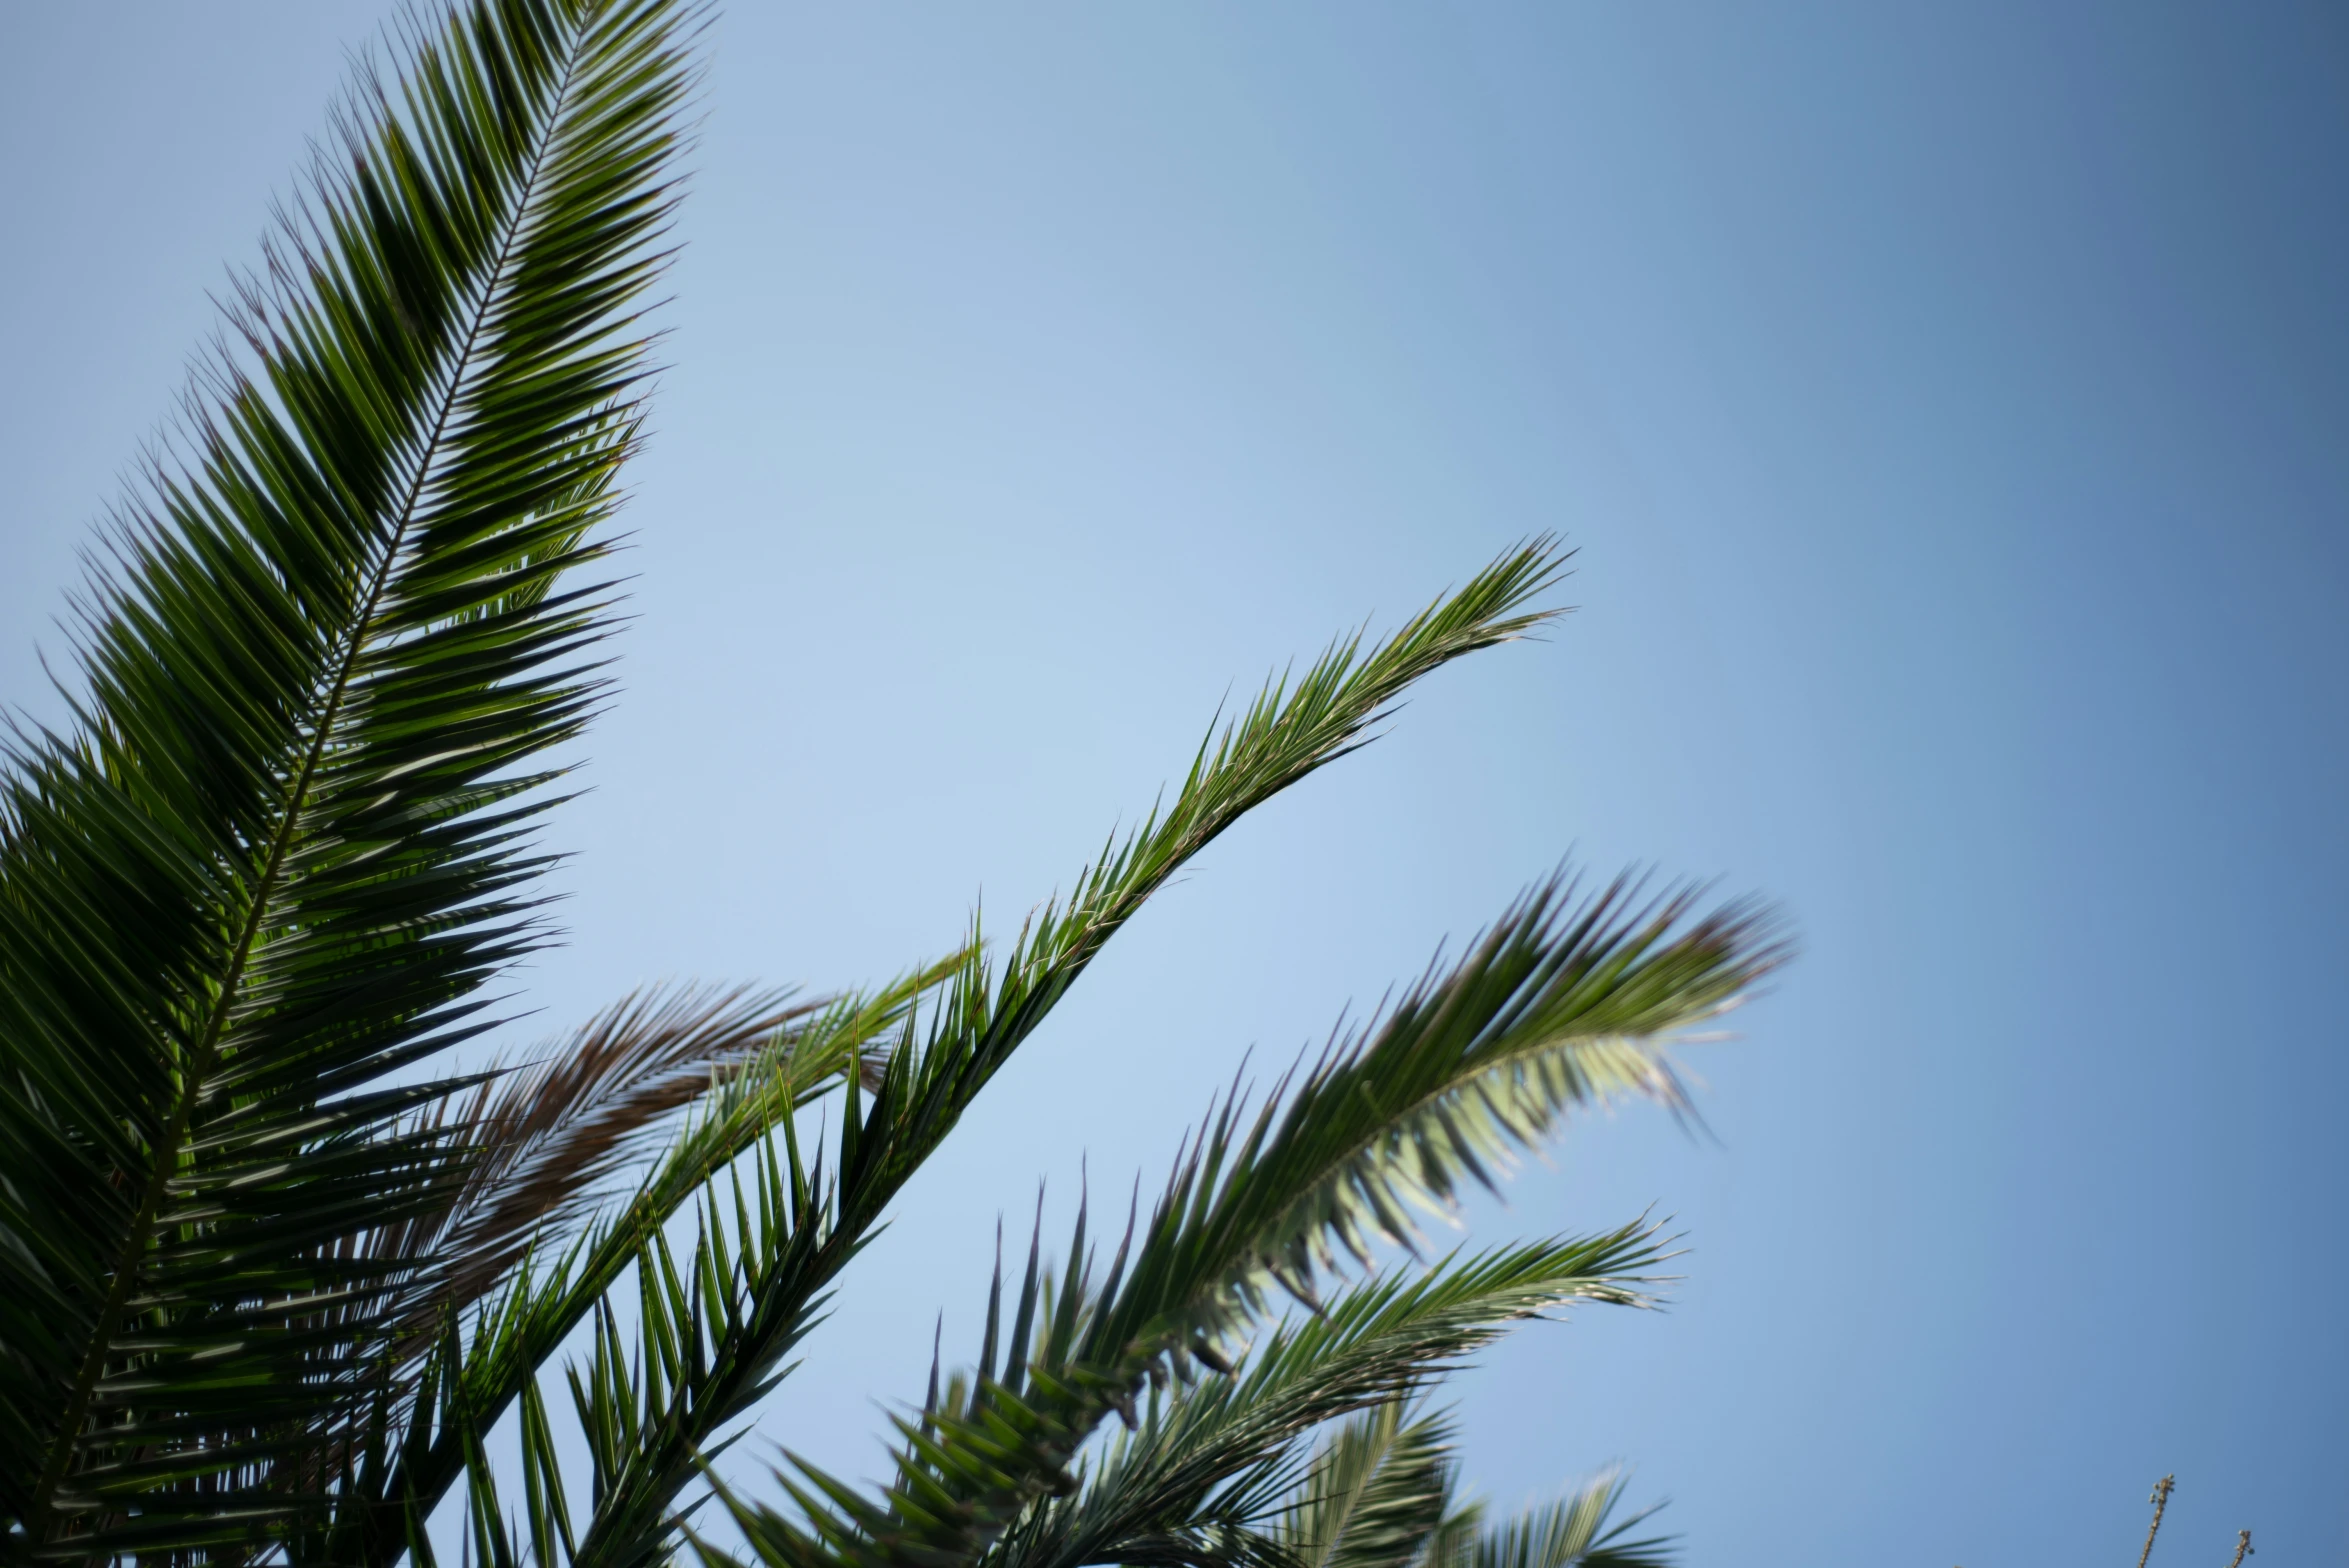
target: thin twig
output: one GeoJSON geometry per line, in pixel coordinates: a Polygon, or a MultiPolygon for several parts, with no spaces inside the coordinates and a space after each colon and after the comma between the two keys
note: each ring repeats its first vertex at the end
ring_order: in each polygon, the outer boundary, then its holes
{"type": "Polygon", "coordinates": [[[2244,1529],[2239,1532],[2238,1547],[2229,1568],[2241,1568],[2244,1558],[2252,1553],[2250,1530],[2244,1529]]]}
{"type": "Polygon", "coordinates": [[[2174,1474],[2165,1476],[2155,1484],[2149,1500],[2154,1505],[2154,1512],[2138,1568],[2145,1568],[2163,1517],[2167,1501],[2174,1488],[2174,1474]]]}

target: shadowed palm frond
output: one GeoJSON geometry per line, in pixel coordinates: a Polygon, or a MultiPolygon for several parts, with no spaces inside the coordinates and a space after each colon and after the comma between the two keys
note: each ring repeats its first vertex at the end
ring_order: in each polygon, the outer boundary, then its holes
{"type": "Polygon", "coordinates": [[[490,1026],[478,987],[543,939],[527,884],[544,863],[524,837],[557,775],[540,758],[577,732],[601,698],[594,644],[610,626],[608,589],[565,580],[600,557],[618,468],[638,443],[646,335],[637,315],[670,217],[691,8],[657,0],[479,0],[438,27],[413,26],[400,75],[366,73],[231,314],[231,340],[200,374],[180,440],[149,466],[80,602],[71,728],[18,730],[0,788],[0,1033],[11,1046],[0,1117],[0,1499],[34,1548],[165,1553],[267,1537],[329,1489],[312,1436],[360,1411],[420,1258],[373,1253],[357,1239],[429,1214],[469,1155],[461,1128],[402,1121],[453,1085],[389,1078],[490,1026]]]}
{"type": "MultiPolygon", "coordinates": [[[[490,1427],[519,1400],[528,1416],[540,1398],[537,1377],[575,1328],[610,1309],[609,1294],[628,1272],[667,1249],[662,1228],[682,1210],[699,1208],[706,1221],[718,1197],[743,1193],[736,1162],[752,1156],[759,1191],[782,1174],[765,1164],[772,1135],[792,1129],[795,1114],[848,1079],[874,1073],[876,1044],[907,1026],[917,1001],[966,961],[960,953],[873,992],[848,995],[792,1018],[749,1054],[706,1078],[663,1150],[628,1192],[570,1237],[542,1227],[517,1265],[478,1298],[471,1335],[455,1333],[453,1311],[412,1376],[411,1412],[393,1443],[378,1445],[347,1479],[323,1541],[310,1549],[325,1561],[388,1564],[421,1540],[418,1499],[436,1499],[466,1475],[490,1427]]],[[[678,1021],[724,1026],[730,1010],[687,1008],[678,1021]]],[[[693,1027],[693,1039],[724,1039],[730,1028],[693,1027]]],[[[640,1272],[639,1285],[657,1284],[657,1276],[640,1272]]],[[[699,1257],[702,1268],[718,1268],[715,1257],[699,1257]]],[[[770,1246],[791,1236],[767,1231],[770,1246]]]]}
{"type": "Polygon", "coordinates": [[[430,1106],[420,1120],[463,1127],[475,1153],[455,1200],[384,1243],[401,1256],[440,1255],[447,1283],[417,1305],[426,1314],[463,1310],[508,1277],[525,1248],[553,1241],[597,1208],[614,1173],[642,1153],[647,1134],[712,1090],[718,1079],[745,1070],[762,1050],[797,1046],[794,1027],[829,1004],[788,1002],[788,993],[743,986],[723,989],[692,985],[630,993],[535,1060],[430,1106]]]}

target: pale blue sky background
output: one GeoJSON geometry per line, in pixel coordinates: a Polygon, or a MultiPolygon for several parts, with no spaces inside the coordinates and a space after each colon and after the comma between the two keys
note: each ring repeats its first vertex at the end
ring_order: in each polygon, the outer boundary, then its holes
{"type": "MultiPolygon", "coordinates": [[[[1587,1125],[1471,1225],[1476,1236],[1608,1225],[1653,1204],[1689,1231],[1688,1277],[1669,1316],[1596,1315],[1523,1333],[1462,1386],[1471,1474],[1504,1502],[1624,1456],[1703,1564],[2122,1562],[2141,1536],[2147,1485],[2180,1476],[2160,1561],[2215,1563],[2246,1524],[2275,1568],[2349,1553],[2349,1254],[2341,1006],[2349,613],[2349,19],[2320,5],[802,5],[739,3],[719,22],[655,448],[637,473],[625,698],[593,738],[592,795],[559,819],[573,940],[527,977],[552,1022],[663,974],[856,982],[947,946],[977,892],[1005,919],[1051,890],[1179,768],[1223,693],[1373,611],[1391,620],[1528,531],[1560,528],[1583,548],[1556,639],[1486,655],[1432,683],[1387,739],[1235,832],[1128,932],[920,1182],[761,1429],[845,1466],[870,1467],[880,1399],[917,1396],[933,1313],[972,1335],[994,1216],[1072,1189],[1081,1151],[1104,1187],[1162,1171],[1184,1126],[1248,1047],[1279,1060],[1478,923],[1569,848],[1602,870],[1636,859],[1782,899],[1807,951],[1732,1043],[1697,1055],[1714,1145],[1643,1109],[1587,1125]]],[[[75,547],[140,435],[164,412],[227,259],[244,259],[376,3],[17,5],[1,13],[0,692],[32,702],[75,547]]]]}

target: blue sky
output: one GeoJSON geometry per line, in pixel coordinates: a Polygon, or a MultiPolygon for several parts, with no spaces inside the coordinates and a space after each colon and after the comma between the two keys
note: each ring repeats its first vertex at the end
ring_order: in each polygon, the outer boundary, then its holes
{"type": "MultiPolygon", "coordinates": [[[[2266,1562],[2335,1560],[2349,1547],[2349,1244],[2340,985],[2349,761],[2349,21],[2318,6],[1492,4],[735,7],[718,22],[653,448],[636,472],[624,697],[592,738],[589,795],[558,820],[570,941],[524,977],[550,1024],[667,974],[854,983],[945,948],[977,896],[1000,922],[1049,893],[1181,768],[1219,699],[1366,616],[1390,622],[1527,532],[1559,529],[1581,549],[1555,637],[1482,656],[1432,682],[1380,744],[1261,813],[1130,929],[919,1182],[760,1430],[855,1470],[872,1465],[882,1401],[918,1396],[934,1314],[974,1333],[995,1215],[1148,1174],[1247,1050],[1278,1062],[1485,920],[1567,852],[1604,873],[1633,861],[1782,901],[1805,951],[1727,1042],[1691,1052],[1711,1140],[1637,1107],[1584,1125],[1467,1224],[1477,1240],[1672,1214],[1691,1247],[1668,1315],[1594,1314],[1524,1332],[1460,1385],[1471,1476],[1506,1503],[1623,1457],[1701,1562],[1991,1565],[2131,1550],[2154,1477],[2180,1476],[2162,1557],[2216,1556],[2248,1524],[2266,1562]]],[[[0,385],[0,692],[44,708],[38,661],[89,522],[172,397],[228,261],[244,260],[377,6],[339,3],[17,7],[0,16],[0,300],[12,369],[0,385]]]]}

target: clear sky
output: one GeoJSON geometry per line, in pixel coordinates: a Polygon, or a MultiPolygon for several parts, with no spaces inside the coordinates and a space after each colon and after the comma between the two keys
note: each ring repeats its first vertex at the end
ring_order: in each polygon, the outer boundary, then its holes
{"type": "MultiPolygon", "coordinates": [[[[1003,921],[1051,891],[1180,769],[1220,698],[1371,613],[1390,621],[1529,531],[1560,529],[1582,548],[1555,639],[1484,655],[1432,682],[1384,741],[1261,814],[1130,929],[914,1189],[760,1429],[855,1471],[873,1466],[882,1400],[917,1398],[934,1314],[972,1338],[994,1222],[1049,1178],[1061,1224],[1085,1154],[1098,1188],[1159,1179],[1184,1127],[1245,1051],[1283,1061],[1570,852],[1602,871],[1636,860],[1782,900],[1806,951],[1730,1042],[1694,1054],[1711,1142],[1637,1107],[1585,1125],[1470,1223],[1474,1237],[1607,1226],[1653,1205],[1690,1238],[1674,1310],[1532,1327],[1461,1384],[1470,1474],[1505,1503],[1622,1456],[1703,1564],[2120,1562],[2140,1538],[2150,1482],[2180,1477],[2159,1561],[2215,1563],[2249,1524],[2265,1564],[2339,1562],[2349,1550],[2349,1154],[2340,996],[2349,847],[2349,13],[2317,5],[1392,3],[786,6],[739,0],[718,24],[653,450],[636,472],[624,698],[592,737],[591,794],[558,819],[571,941],[524,978],[550,1024],[666,974],[860,982],[947,947],[977,896],[1003,921]]],[[[376,3],[119,4],[1,9],[0,694],[45,709],[38,663],[88,522],[172,396],[228,260],[245,260],[376,3]]]]}

